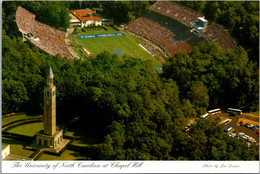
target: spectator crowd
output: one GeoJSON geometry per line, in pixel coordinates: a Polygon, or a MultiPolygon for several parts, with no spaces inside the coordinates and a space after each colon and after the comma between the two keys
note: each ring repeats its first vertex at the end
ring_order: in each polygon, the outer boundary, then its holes
{"type": "Polygon", "coordinates": [[[150,10],[161,14],[169,17],[176,20],[189,27],[190,26],[197,21],[198,17],[199,17],[203,16],[199,14],[195,11],[191,9],[178,4],[174,2],[166,1],[157,1],[155,4],[150,7],[150,10]]]}
{"type": "Polygon", "coordinates": [[[173,55],[180,51],[184,51],[187,52],[191,51],[191,47],[200,41],[201,41],[201,39],[190,32],[189,29],[176,21],[174,21],[171,19],[155,13],[150,13],[150,14],[140,18],[129,24],[126,29],[136,34],[144,37],[167,50],[167,51],[173,55]]]}
{"type": "Polygon", "coordinates": [[[210,25],[201,33],[203,37],[207,40],[211,42],[216,42],[225,50],[230,48],[234,48],[236,45],[236,43],[232,38],[221,26],[216,23],[213,23],[210,25]]]}
{"type": "Polygon", "coordinates": [[[194,11],[190,9],[173,2],[167,1],[157,1],[154,5],[150,7],[150,13],[143,17],[138,18],[129,24],[126,29],[138,35],[142,36],[167,50],[169,52],[173,55],[180,51],[190,52],[193,45],[194,46],[197,45],[200,41],[206,40],[210,42],[217,42],[223,49],[234,48],[236,44],[232,38],[219,24],[213,23],[198,32],[201,32],[198,36],[191,32],[192,30],[192,26],[198,19],[201,15],[194,11]]]}
{"type": "Polygon", "coordinates": [[[16,13],[16,22],[19,29],[22,33],[24,38],[26,39],[39,48],[45,52],[50,54],[54,56],[59,53],[62,57],[65,57],[73,59],[66,46],[65,41],[65,36],[66,32],[56,29],[45,24],[39,22],[35,20],[35,15],[31,13],[25,9],[21,7],[18,7],[18,9],[16,13]]]}

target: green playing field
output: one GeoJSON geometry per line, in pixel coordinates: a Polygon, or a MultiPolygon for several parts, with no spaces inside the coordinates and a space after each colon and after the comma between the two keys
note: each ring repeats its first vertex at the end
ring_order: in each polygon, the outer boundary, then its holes
{"type": "Polygon", "coordinates": [[[87,29],[86,33],[79,30],[78,30],[77,34],[73,34],[72,37],[73,42],[79,45],[82,45],[91,55],[95,56],[100,53],[104,51],[107,51],[111,53],[118,53],[119,57],[122,57],[124,55],[129,55],[133,57],[140,58],[144,60],[148,60],[147,59],[151,60],[154,66],[160,66],[163,64],[145,51],[138,43],[142,44],[145,42],[123,31],[117,31],[111,27],[105,27],[108,29],[107,31],[101,28],[96,29],[94,28],[87,29]],[[100,34],[112,34],[114,33],[124,33],[125,35],[126,36],[106,37],[91,38],[85,39],[78,39],[77,36],[93,35],[100,34]],[[119,52],[115,51],[119,50],[119,52]]]}

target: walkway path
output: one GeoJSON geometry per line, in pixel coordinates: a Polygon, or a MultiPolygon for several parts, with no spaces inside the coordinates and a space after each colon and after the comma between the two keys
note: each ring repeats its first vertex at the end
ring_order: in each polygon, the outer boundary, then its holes
{"type": "Polygon", "coordinates": [[[2,117],[5,117],[16,116],[15,114],[17,113],[9,113],[11,114],[2,115],[2,117]]]}
{"type": "Polygon", "coordinates": [[[40,149],[40,151],[31,159],[35,160],[42,152],[44,152],[45,149],[40,149]]]}
{"type": "Polygon", "coordinates": [[[255,117],[259,118],[259,115],[255,115],[248,113],[243,113],[243,115],[246,115],[251,117],[255,117]]]}
{"type": "Polygon", "coordinates": [[[74,28],[69,28],[65,35],[65,43],[68,49],[68,50],[72,56],[78,59],[80,59],[80,58],[74,49],[72,44],[72,40],[70,38],[71,33],[74,31],[74,28]]]}

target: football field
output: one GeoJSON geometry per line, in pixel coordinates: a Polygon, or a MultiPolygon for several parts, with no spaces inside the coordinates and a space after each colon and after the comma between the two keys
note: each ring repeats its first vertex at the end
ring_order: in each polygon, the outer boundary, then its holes
{"type": "Polygon", "coordinates": [[[147,59],[151,60],[154,66],[160,66],[163,64],[162,63],[145,51],[139,44],[143,44],[145,42],[123,31],[117,31],[111,27],[106,26],[107,30],[107,31],[101,28],[96,29],[94,28],[87,29],[86,33],[81,31],[82,30],[78,30],[77,33],[72,35],[73,42],[78,43],[78,44],[83,46],[91,55],[95,56],[100,53],[104,51],[108,51],[109,53],[113,53],[119,55],[117,56],[122,57],[124,55],[129,55],[133,57],[140,58],[144,60],[148,60],[147,59]],[[110,37],[105,37],[108,36],[110,37]]]}

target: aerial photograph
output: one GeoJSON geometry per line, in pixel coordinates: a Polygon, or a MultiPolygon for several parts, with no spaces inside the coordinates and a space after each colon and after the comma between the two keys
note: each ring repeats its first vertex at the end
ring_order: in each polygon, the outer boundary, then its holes
{"type": "Polygon", "coordinates": [[[111,160],[126,161],[130,160],[153,161],[167,160],[176,161],[259,161],[259,1],[253,1],[88,1],[81,0],[77,1],[2,1],[2,54],[1,58],[2,114],[2,161],[78,161],[111,160]]]}

